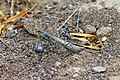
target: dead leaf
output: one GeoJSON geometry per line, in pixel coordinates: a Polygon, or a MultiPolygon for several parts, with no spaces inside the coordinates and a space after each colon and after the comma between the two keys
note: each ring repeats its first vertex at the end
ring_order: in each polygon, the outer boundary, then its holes
{"type": "Polygon", "coordinates": [[[3,12],[0,10],[0,18],[6,20],[6,18],[3,12]]]}

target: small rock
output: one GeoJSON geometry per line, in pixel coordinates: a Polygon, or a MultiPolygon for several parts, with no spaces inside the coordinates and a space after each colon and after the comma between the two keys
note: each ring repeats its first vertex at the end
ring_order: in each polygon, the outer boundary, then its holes
{"type": "Polygon", "coordinates": [[[95,72],[100,72],[98,73],[103,72],[104,72],[108,69],[107,68],[100,66],[95,66],[97,67],[93,67],[92,70],[95,72]]]}
{"type": "Polygon", "coordinates": [[[78,77],[80,75],[76,73],[76,74],[73,75],[73,77],[78,77]]]}
{"type": "Polygon", "coordinates": [[[103,42],[107,40],[107,37],[103,37],[101,41],[103,42]]]}
{"type": "Polygon", "coordinates": [[[109,26],[110,25],[115,21],[113,18],[110,18],[108,22],[109,26]]]}
{"type": "Polygon", "coordinates": [[[85,33],[95,33],[96,32],[96,28],[95,27],[90,25],[86,25],[85,28],[85,33]]]}
{"type": "Polygon", "coordinates": [[[67,7],[68,6],[64,5],[61,7],[61,10],[65,10],[67,7]]]}
{"type": "Polygon", "coordinates": [[[54,75],[55,73],[55,71],[49,71],[51,75],[54,75]]]}
{"type": "Polygon", "coordinates": [[[72,9],[74,8],[72,4],[69,4],[69,9],[73,10],[72,9]]]}
{"type": "Polygon", "coordinates": [[[41,80],[41,78],[39,77],[37,77],[37,80],[41,80]]]}
{"type": "Polygon", "coordinates": [[[105,36],[112,31],[111,27],[102,27],[98,29],[96,34],[99,36],[105,36]]]}
{"type": "Polygon", "coordinates": [[[61,65],[63,63],[61,63],[57,61],[55,64],[56,67],[57,65],[57,67],[61,65]]]}
{"type": "Polygon", "coordinates": [[[71,67],[67,70],[70,71],[72,71],[74,73],[78,73],[83,70],[81,69],[83,68],[77,67],[71,67]]]}
{"type": "Polygon", "coordinates": [[[120,41],[119,40],[115,40],[116,43],[120,41]]]}
{"type": "Polygon", "coordinates": [[[14,36],[15,35],[15,31],[11,28],[8,28],[8,30],[6,34],[6,37],[10,38],[14,36]]]}
{"type": "Polygon", "coordinates": [[[4,67],[2,66],[4,65],[0,64],[0,68],[4,67]]]}
{"type": "Polygon", "coordinates": [[[40,44],[36,43],[35,46],[35,52],[38,53],[42,53],[43,52],[43,48],[40,44]]]}

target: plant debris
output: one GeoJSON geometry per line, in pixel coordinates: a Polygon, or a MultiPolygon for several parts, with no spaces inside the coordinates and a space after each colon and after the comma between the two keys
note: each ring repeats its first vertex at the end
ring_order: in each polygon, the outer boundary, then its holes
{"type": "Polygon", "coordinates": [[[51,35],[48,33],[40,29],[36,30],[39,31],[43,34],[47,36],[60,43],[68,50],[72,52],[79,52],[85,49],[83,48],[85,47],[80,47],[72,44],[69,42],[67,42],[61,39],[51,35]]]}
{"type": "Polygon", "coordinates": [[[3,12],[0,10],[0,18],[6,20],[7,19],[3,12]]]}
{"type": "Polygon", "coordinates": [[[119,0],[65,0],[0,0],[0,58],[0,80],[69,80],[67,79],[74,80],[104,80],[111,79],[116,78],[114,79],[119,79],[120,69],[120,17],[120,12],[119,8],[120,2],[119,0]]]}
{"type": "MultiPolygon", "coordinates": [[[[38,4],[36,3],[29,11],[29,9],[22,11],[18,14],[16,14],[16,15],[9,18],[5,21],[1,23],[0,24],[0,36],[5,37],[5,35],[7,31],[8,27],[5,27],[8,23],[13,22],[17,21],[16,20],[21,18],[31,10],[38,4]]],[[[20,27],[22,26],[13,26],[10,28],[15,28],[20,27]]],[[[1,12],[2,17],[6,19],[4,16],[6,16],[1,12]]]]}

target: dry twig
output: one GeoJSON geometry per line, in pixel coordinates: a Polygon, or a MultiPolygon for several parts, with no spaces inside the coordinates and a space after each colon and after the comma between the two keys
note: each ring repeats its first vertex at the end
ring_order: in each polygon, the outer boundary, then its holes
{"type": "Polygon", "coordinates": [[[77,29],[81,32],[79,33],[83,33],[83,30],[79,27],[80,17],[80,12],[79,10],[78,14],[77,18],[78,16],[77,21],[77,26],[76,24],[77,29]]]}
{"type": "Polygon", "coordinates": [[[51,34],[48,33],[40,29],[37,29],[37,31],[38,31],[45,35],[46,36],[47,36],[56,41],[60,43],[68,50],[72,52],[79,52],[85,49],[85,48],[80,46],[74,45],[69,42],[67,42],[61,39],[51,35],[51,34]]]}
{"type": "Polygon", "coordinates": [[[11,9],[10,7],[11,14],[11,18],[14,14],[14,0],[12,0],[11,3],[11,9]]]}
{"type": "Polygon", "coordinates": [[[79,8],[79,5],[68,18],[57,30],[58,31],[65,25],[76,12],[79,8]]]}

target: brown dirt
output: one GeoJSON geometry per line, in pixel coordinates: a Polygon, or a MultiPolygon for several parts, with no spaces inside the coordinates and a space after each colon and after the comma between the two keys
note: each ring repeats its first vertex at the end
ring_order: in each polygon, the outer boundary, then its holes
{"type": "MultiPolygon", "coordinates": [[[[3,66],[0,66],[0,80],[104,80],[108,80],[109,77],[116,76],[120,76],[120,14],[117,10],[117,9],[113,7],[111,8],[103,8],[98,10],[98,9],[94,7],[90,7],[87,11],[83,10],[84,11],[80,11],[80,22],[79,27],[84,28],[82,27],[88,24],[97,27],[95,28],[99,28],[103,26],[107,27],[108,26],[112,28],[111,36],[107,38],[106,46],[104,50],[98,51],[87,49],[84,50],[78,53],[70,53],[72,52],[66,50],[61,44],[50,40],[41,34],[42,33],[35,32],[35,28],[39,28],[48,32],[51,34],[61,38],[65,40],[68,40],[67,35],[68,32],[78,32],[78,28],[76,26],[77,17],[76,17],[79,13],[79,11],[77,11],[70,21],[58,32],[56,31],[59,26],[64,22],[77,6],[78,5],[70,0],[63,2],[54,3],[50,0],[49,2],[42,2],[38,0],[35,0],[39,2],[35,9],[34,9],[23,18],[19,20],[16,24],[23,24],[27,27],[25,28],[17,29],[18,33],[14,36],[11,38],[3,38],[3,39],[6,43],[8,46],[7,48],[1,41],[0,46],[0,64],[3,66]],[[40,43],[44,48],[44,52],[39,55],[34,51],[34,43],[40,43]],[[96,73],[91,70],[93,66],[100,66],[100,65],[107,68],[107,71],[106,71],[102,73],[96,73]],[[51,7],[50,9],[46,8],[46,5],[49,5],[51,7]],[[108,23],[110,19],[113,19],[112,23],[108,23]],[[69,7],[70,3],[72,6],[72,8],[69,7]],[[65,7],[65,9],[62,8],[65,7]]],[[[31,8],[31,6],[35,3],[33,2],[29,3],[29,2],[24,3],[24,0],[16,4],[15,9],[15,10],[22,11],[24,6],[24,8],[31,8]]],[[[4,1],[0,1],[0,6],[1,4],[0,10],[2,10],[8,18],[10,15],[10,5],[4,1]]],[[[83,4],[88,4],[92,1],[90,0],[81,0],[78,2],[82,5],[83,4]]],[[[63,0],[57,0],[60,1],[65,1],[63,0]]]]}

